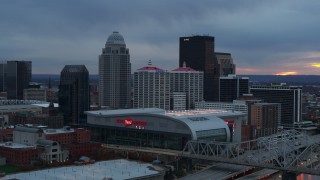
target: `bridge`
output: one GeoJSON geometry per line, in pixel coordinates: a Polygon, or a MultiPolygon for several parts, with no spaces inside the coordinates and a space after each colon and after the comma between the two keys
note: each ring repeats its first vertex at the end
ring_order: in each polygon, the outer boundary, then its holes
{"type": "Polygon", "coordinates": [[[259,167],[286,171],[320,175],[320,135],[309,136],[298,131],[294,130],[286,130],[270,136],[259,138],[255,140],[233,143],[210,141],[196,141],[192,140],[187,143],[182,152],[181,156],[183,157],[208,160],[227,163],[259,167]]]}
{"type": "Polygon", "coordinates": [[[164,149],[116,145],[108,144],[103,144],[103,147],[116,150],[120,150],[130,152],[150,153],[175,157],[178,159],[183,157],[185,158],[209,160],[218,162],[242,165],[251,166],[285,171],[303,173],[316,175],[320,175],[320,135],[309,136],[296,130],[285,130],[269,136],[259,138],[255,140],[247,141],[237,143],[210,141],[206,141],[192,140],[188,141],[183,150],[184,151],[179,151],[164,149]]]}
{"type": "Polygon", "coordinates": [[[182,151],[171,150],[167,149],[151,148],[146,147],[128,146],[121,145],[107,144],[102,144],[102,147],[108,148],[109,149],[125,151],[130,152],[137,152],[146,153],[159,154],[164,155],[177,157],[181,157],[182,155],[182,151]]]}

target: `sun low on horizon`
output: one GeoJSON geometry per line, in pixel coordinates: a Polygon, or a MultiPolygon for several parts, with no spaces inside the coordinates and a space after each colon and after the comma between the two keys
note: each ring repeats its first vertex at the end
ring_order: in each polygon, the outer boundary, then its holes
{"type": "Polygon", "coordinates": [[[320,63],[312,63],[311,66],[313,67],[320,68],[320,63]]]}

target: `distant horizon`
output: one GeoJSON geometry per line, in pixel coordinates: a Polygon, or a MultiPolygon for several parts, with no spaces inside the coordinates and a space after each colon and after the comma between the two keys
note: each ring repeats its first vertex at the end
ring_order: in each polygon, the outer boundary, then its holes
{"type": "MultiPolygon", "coordinates": [[[[269,75],[238,75],[241,77],[249,77],[249,81],[255,83],[253,82],[270,83],[285,83],[289,85],[320,85],[320,75],[269,75]]],[[[35,82],[44,82],[44,83],[48,81],[49,77],[56,82],[60,80],[60,74],[33,74],[32,77],[32,81],[35,82]]],[[[99,80],[99,75],[97,74],[89,74],[89,79],[95,81],[99,80]]]]}
{"type": "MultiPolygon", "coordinates": [[[[320,73],[319,75],[309,74],[301,74],[289,75],[285,75],[269,74],[237,74],[235,75],[246,76],[320,76],[320,73]]],[[[34,74],[36,73],[32,74],[33,75],[61,75],[59,74],[34,74]]],[[[89,72],[89,75],[100,75],[98,74],[90,74],[89,72]]],[[[131,74],[133,74],[132,72],[131,74]]]]}

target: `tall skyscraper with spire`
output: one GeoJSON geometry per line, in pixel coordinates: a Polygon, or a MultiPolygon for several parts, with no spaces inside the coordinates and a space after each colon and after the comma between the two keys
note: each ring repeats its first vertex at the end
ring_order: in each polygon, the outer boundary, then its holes
{"type": "Polygon", "coordinates": [[[117,32],[113,32],[108,38],[104,48],[102,49],[102,53],[99,57],[99,102],[100,106],[105,106],[112,109],[131,108],[130,84],[131,68],[129,49],[126,46],[123,36],[117,32]]]}

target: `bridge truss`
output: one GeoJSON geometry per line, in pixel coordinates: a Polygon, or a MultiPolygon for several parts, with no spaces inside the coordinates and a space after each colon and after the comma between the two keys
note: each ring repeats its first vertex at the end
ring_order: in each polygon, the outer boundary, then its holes
{"type": "Polygon", "coordinates": [[[298,131],[294,130],[286,130],[267,137],[262,137],[255,140],[247,141],[236,143],[231,143],[212,141],[189,141],[183,150],[182,156],[192,158],[211,160],[229,163],[268,168],[288,171],[299,172],[317,175],[320,175],[320,135],[313,136],[309,136],[298,131]]]}

